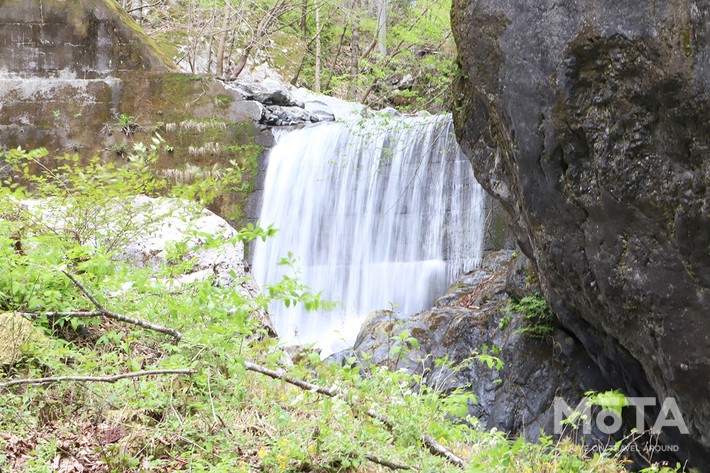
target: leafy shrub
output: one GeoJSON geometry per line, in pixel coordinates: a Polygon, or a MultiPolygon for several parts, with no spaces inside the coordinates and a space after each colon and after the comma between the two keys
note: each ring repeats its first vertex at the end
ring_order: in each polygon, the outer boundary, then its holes
{"type": "Polygon", "coordinates": [[[527,296],[517,301],[510,300],[505,310],[506,315],[517,313],[522,315],[526,325],[525,327],[517,331],[517,333],[523,333],[537,339],[544,339],[552,335],[554,328],[554,317],[552,312],[544,298],[538,293],[533,296],[527,296]]]}

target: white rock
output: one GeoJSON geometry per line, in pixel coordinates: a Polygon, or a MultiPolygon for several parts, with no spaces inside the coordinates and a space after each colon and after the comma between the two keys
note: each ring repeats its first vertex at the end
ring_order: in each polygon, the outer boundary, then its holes
{"type": "MultiPolygon", "coordinates": [[[[225,220],[208,210],[200,208],[193,202],[172,198],[153,198],[142,195],[116,203],[116,209],[102,209],[105,215],[115,215],[118,220],[121,215],[127,215],[131,223],[127,238],[117,244],[119,258],[135,266],[158,269],[170,264],[168,257],[171,246],[177,243],[185,244],[186,252],[182,261],[196,260],[190,270],[168,281],[156,279],[156,282],[177,289],[186,284],[214,277],[214,283],[224,287],[232,287],[239,292],[248,300],[253,301],[259,290],[250,273],[244,258],[244,244],[236,238],[238,232],[225,220]],[[220,245],[207,245],[214,237],[228,243],[220,245]]],[[[76,219],[54,204],[60,201],[44,200],[26,200],[21,202],[22,206],[32,211],[49,227],[70,228],[76,219]]],[[[86,244],[105,244],[102,238],[110,239],[120,230],[126,230],[126,220],[114,221],[106,220],[104,226],[99,220],[95,230],[99,235],[97,241],[86,244]]],[[[270,317],[254,304],[254,315],[268,331],[274,332],[270,317]]],[[[121,297],[131,290],[131,284],[127,284],[110,296],[121,297]]]]}

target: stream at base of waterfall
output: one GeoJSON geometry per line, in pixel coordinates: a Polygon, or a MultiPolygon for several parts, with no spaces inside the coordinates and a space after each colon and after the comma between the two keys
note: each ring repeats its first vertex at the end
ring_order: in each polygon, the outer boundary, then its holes
{"type": "Polygon", "coordinates": [[[260,221],[261,226],[272,224],[280,231],[264,243],[258,241],[254,250],[253,271],[258,284],[264,288],[279,281],[283,276],[297,276],[315,292],[323,291],[323,298],[337,303],[335,309],[309,312],[300,305],[287,308],[280,302],[273,303],[269,311],[284,344],[316,344],[325,356],[351,346],[367,314],[378,309],[390,309],[408,314],[427,309],[458,275],[477,266],[482,258],[485,194],[475,179],[470,164],[456,143],[450,115],[397,117],[382,114],[365,119],[313,125],[297,130],[277,133],[276,144],[269,154],[260,221]],[[297,272],[277,263],[290,253],[295,257],[297,272]]]}

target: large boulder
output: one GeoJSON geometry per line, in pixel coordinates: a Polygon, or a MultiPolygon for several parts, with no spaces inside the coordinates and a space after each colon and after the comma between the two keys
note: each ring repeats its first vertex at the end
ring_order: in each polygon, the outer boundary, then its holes
{"type": "MultiPolygon", "coordinates": [[[[3,0],[0,4],[0,151],[10,148],[47,148],[52,156],[78,153],[84,160],[97,156],[122,162],[138,143],[150,143],[157,131],[166,141],[159,168],[171,178],[193,182],[205,174],[238,163],[244,171],[244,189],[250,188],[256,169],[256,158],[272,139],[269,131],[257,124],[263,114],[263,106],[253,101],[247,101],[213,77],[179,73],[174,63],[157,44],[148,37],[115,0],[3,0]]],[[[220,195],[212,208],[241,225],[246,204],[246,192],[220,195]]],[[[8,170],[0,165],[0,179],[8,170]]]]}
{"type": "Polygon", "coordinates": [[[133,72],[138,70],[167,72],[178,70],[173,62],[134,22],[117,3],[111,0],[68,0],[62,1],[6,0],[0,3],[0,44],[2,48],[0,67],[0,77],[16,77],[27,78],[30,70],[35,77],[70,79],[88,79],[111,76],[121,72],[133,72]]]}
{"type": "MultiPolygon", "coordinates": [[[[272,337],[276,332],[269,316],[256,300],[260,291],[251,274],[249,266],[245,259],[244,243],[238,237],[238,233],[227,221],[210,211],[199,207],[196,203],[176,198],[153,198],[141,194],[116,202],[114,207],[98,208],[93,214],[91,238],[87,243],[116,248],[117,258],[136,267],[146,267],[158,270],[177,263],[186,264],[186,268],[170,278],[161,278],[160,283],[177,291],[187,284],[209,280],[215,285],[229,288],[241,294],[251,309],[251,316],[259,327],[272,337]]],[[[20,205],[49,228],[82,228],[80,224],[83,216],[62,205],[61,201],[49,199],[20,201],[20,205]]],[[[127,286],[109,295],[113,297],[124,297],[131,287],[127,286]]]]}
{"type": "MultiPolygon", "coordinates": [[[[710,180],[710,3],[706,1],[592,0],[586,1],[455,0],[451,15],[462,70],[455,86],[456,103],[454,116],[458,136],[482,184],[506,209],[522,250],[537,264],[544,292],[565,328],[577,336],[609,382],[631,395],[675,398],[691,434],[683,435],[675,428],[664,428],[660,440],[680,447],[679,456],[701,467],[710,463],[710,180]]],[[[659,409],[645,409],[650,422],[655,419],[659,409]]]]}
{"type": "MultiPolygon", "coordinates": [[[[577,406],[587,390],[604,391],[609,387],[578,341],[550,320],[538,320],[533,323],[511,302],[525,297],[536,298],[538,287],[528,259],[509,250],[503,250],[486,255],[480,268],[460,277],[431,309],[411,315],[382,310],[371,313],[362,326],[353,350],[365,366],[376,364],[420,374],[427,384],[445,392],[451,392],[458,389],[475,394],[476,402],[469,404],[469,413],[477,418],[485,429],[495,428],[513,435],[523,435],[529,440],[537,440],[541,432],[555,433],[554,415],[555,399],[560,396],[571,406],[577,406]],[[501,359],[500,366],[489,356],[501,359]],[[412,336],[417,342],[406,340],[412,336]]],[[[590,442],[600,438],[597,431],[590,442]]]]}

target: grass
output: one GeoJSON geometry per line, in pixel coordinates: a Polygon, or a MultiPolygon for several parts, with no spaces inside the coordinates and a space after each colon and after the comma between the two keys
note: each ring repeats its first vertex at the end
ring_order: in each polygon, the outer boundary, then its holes
{"type": "MultiPolygon", "coordinates": [[[[0,259],[5,263],[0,276],[0,312],[41,312],[92,311],[95,306],[179,331],[183,335],[177,343],[174,337],[111,319],[48,315],[33,318],[45,336],[26,347],[20,359],[0,367],[0,472],[58,472],[383,472],[398,468],[422,472],[625,472],[613,449],[603,454],[587,452],[580,446],[544,437],[539,444],[508,438],[504,432],[481,430],[476,419],[465,414],[471,393],[442,393],[426,386],[419,377],[389,367],[360,366],[350,359],[344,365],[323,363],[317,353],[307,349],[292,361],[255,317],[273,300],[319,308],[325,303],[295,278],[288,278],[252,298],[239,291],[240,279],[224,285],[214,276],[176,284],[173,279],[196,270],[190,247],[195,240],[211,250],[238,251],[240,241],[270,237],[275,230],[250,226],[231,236],[203,235],[198,228],[170,247],[162,264],[135,268],[120,257],[122,247],[138,233],[149,231],[154,219],[139,218],[131,203],[135,193],[157,195],[168,191],[168,185],[150,171],[163,142],[156,140],[152,146],[135,148],[125,169],[93,160],[84,167],[74,157],[53,170],[42,166],[46,151],[8,153],[3,157],[13,170],[33,182],[35,191],[28,191],[16,181],[6,180],[0,188],[0,259]],[[8,381],[65,376],[112,376],[142,371],[189,369],[193,374],[160,374],[120,380],[113,383],[79,381],[9,386],[8,381]],[[341,393],[333,398],[250,370],[250,362],[341,393]],[[432,444],[462,459],[463,469],[431,449],[432,444]],[[30,197],[41,197],[43,204],[33,210],[20,203],[30,197]],[[27,175],[30,163],[41,171],[35,176],[27,175]],[[73,274],[86,291],[64,274],[73,274]]],[[[179,189],[180,195],[214,196],[216,189],[179,189]]],[[[185,203],[180,211],[197,218],[203,208],[185,203]]],[[[401,335],[400,349],[413,343],[407,335],[401,335]]]]}

